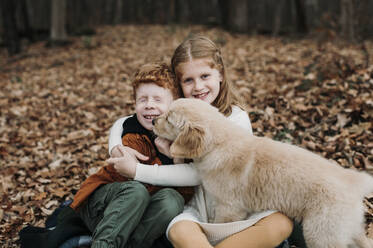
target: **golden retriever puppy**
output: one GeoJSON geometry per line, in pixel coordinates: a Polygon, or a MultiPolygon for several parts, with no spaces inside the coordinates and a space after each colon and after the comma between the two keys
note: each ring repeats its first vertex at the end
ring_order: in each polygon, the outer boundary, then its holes
{"type": "Polygon", "coordinates": [[[277,210],[302,223],[306,242],[309,248],[346,248],[350,245],[363,248],[373,247],[372,241],[366,237],[364,229],[364,212],[363,199],[366,194],[373,191],[373,178],[368,174],[344,168],[302,148],[265,138],[251,135],[218,112],[216,108],[200,100],[190,99],[179,99],[172,103],[168,112],[154,120],[154,131],[156,135],[173,141],[170,150],[172,156],[179,158],[192,158],[200,174],[204,188],[217,199],[215,222],[227,222],[245,219],[251,213],[266,210],[277,210]]]}

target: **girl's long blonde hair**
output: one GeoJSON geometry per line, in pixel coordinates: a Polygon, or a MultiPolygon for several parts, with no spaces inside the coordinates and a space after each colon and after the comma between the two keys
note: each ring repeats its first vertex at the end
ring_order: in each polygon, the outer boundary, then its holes
{"type": "Polygon", "coordinates": [[[233,95],[230,83],[227,78],[226,71],[220,49],[219,49],[215,43],[206,37],[202,36],[193,36],[195,37],[189,38],[179,45],[176,49],[171,60],[171,65],[174,72],[176,76],[176,80],[179,88],[180,86],[180,72],[177,71],[177,66],[181,63],[187,62],[193,59],[210,59],[211,63],[208,64],[213,68],[216,68],[220,73],[222,77],[222,81],[220,83],[220,88],[219,93],[215,100],[213,101],[212,105],[218,108],[220,112],[227,116],[231,114],[232,110],[232,105],[236,104],[240,105],[237,99],[233,95]]]}

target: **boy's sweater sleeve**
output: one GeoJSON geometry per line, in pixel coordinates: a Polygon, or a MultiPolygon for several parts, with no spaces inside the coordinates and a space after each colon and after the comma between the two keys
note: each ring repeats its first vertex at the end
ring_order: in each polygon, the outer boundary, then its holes
{"type": "Polygon", "coordinates": [[[168,186],[174,186],[178,187],[185,186],[195,186],[201,184],[201,180],[196,169],[194,167],[193,163],[184,164],[164,165],[160,166],[156,165],[151,166],[144,164],[138,163],[137,165],[135,178],[134,179],[141,182],[155,185],[168,186]]]}
{"type": "Polygon", "coordinates": [[[126,119],[130,117],[131,116],[127,116],[119,119],[114,123],[110,130],[109,139],[109,144],[108,146],[109,150],[109,155],[111,155],[111,152],[113,148],[117,145],[118,145],[122,144],[122,140],[123,124],[126,119]]]}

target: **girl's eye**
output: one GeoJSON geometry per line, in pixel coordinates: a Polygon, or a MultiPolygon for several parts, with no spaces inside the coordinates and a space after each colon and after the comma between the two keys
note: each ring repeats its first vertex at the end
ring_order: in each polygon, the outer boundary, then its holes
{"type": "Polygon", "coordinates": [[[183,83],[191,83],[192,82],[192,78],[188,78],[184,79],[183,83]]]}
{"type": "Polygon", "coordinates": [[[207,79],[210,75],[208,74],[204,74],[200,77],[203,79],[207,79]]]}
{"type": "Polygon", "coordinates": [[[153,100],[156,102],[161,102],[161,98],[158,98],[158,97],[153,100]]]}
{"type": "Polygon", "coordinates": [[[140,98],[136,101],[143,103],[146,102],[146,98],[140,98]]]}

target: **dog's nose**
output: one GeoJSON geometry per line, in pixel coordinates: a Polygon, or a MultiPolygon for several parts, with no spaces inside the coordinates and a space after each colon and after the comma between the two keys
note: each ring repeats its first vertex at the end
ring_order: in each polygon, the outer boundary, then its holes
{"type": "Polygon", "coordinates": [[[155,119],[153,119],[152,122],[153,125],[155,125],[155,119]]]}

